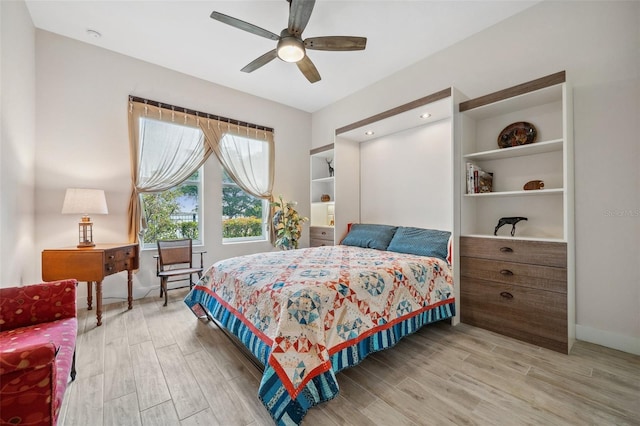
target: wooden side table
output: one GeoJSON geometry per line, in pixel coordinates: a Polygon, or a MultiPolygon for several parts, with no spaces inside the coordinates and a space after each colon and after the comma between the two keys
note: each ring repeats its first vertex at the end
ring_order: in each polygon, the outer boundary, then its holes
{"type": "Polygon", "coordinates": [[[132,271],[139,268],[139,247],[137,243],[130,244],[98,244],[94,247],[86,248],[73,247],[56,249],[45,249],[42,253],[42,276],[44,281],[53,281],[62,279],[73,278],[79,281],[86,281],[88,290],[87,301],[87,309],[92,310],[92,284],[96,282],[96,314],[98,327],[102,324],[102,282],[106,276],[127,270],[128,292],[128,309],[132,309],[132,271]]]}

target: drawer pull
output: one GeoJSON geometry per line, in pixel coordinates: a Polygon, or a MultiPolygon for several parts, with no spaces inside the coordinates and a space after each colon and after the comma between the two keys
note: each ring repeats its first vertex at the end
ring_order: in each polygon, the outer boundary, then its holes
{"type": "Polygon", "coordinates": [[[109,259],[112,260],[116,257],[113,255],[109,255],[109,259]]]}
{"type": "Polygon", "coordinates": [[[501,291],[500,296],[507,299],[513,299],[514,296],[511,293],[507,292],[502,292],[501,291]]]}
{"type": "Polygon", "coordinates": [[[324,231],[320,233],[323,235],[326,235],[326,232],[324,231]]]}
{"type": "Polygon", "coordinates": [[[513,272],[509,270],[505,269],[501,270],[500,273],[504,276],[512,276],[513,274],[513,272]]]}
{"type": "Polygon", "coordinates": [[[501,247],[500,250],[500,252],[505,253],[512,253],[513,251],[513,249],[509,247],[501,247]]]}

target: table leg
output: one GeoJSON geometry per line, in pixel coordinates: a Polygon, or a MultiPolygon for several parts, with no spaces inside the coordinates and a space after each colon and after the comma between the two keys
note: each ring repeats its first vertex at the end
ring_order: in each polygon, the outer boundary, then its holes
{"type": "Polygon", "coordinates": [[[132,300],[133,302],[132,293],[132,270],[127,270],[127,274],[128,296],[128,309],[131,310],[132,308],[132,300]]]}
{"type": "Polygon", "coordinates": [[[88,310],[92,310],[92,294],[93,292],[92,283],[93,282],[89,281],[87,283],[87,308],[88,310]]]}
{"type": "Polygon", "coordinates": [[[102,323],[101,318],[102,320],[102,281],[97,281],[96,284],[96,308],[97,326],[100,326],[102,323]]]}

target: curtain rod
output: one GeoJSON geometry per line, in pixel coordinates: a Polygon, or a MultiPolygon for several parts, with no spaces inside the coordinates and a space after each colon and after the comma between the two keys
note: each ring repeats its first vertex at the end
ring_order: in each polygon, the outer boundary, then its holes
{"type": "Polygon", "coordinates": [[[129,95],[129,101],[143,103],[160,108],[170,109],[187,114],[194,115],[204,118],[214,119],[236,125],[252,128],[259,130],[274,132],[273,128],[268,127],[225,117],[213,114],[206,113],[190,109],[169,104],[129,95]]]}

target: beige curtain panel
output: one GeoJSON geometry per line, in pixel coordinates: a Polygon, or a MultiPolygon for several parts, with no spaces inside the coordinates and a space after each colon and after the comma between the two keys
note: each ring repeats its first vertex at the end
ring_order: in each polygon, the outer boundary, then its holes
{"type": "MultiPolygon", "coordinates": [[[[164,191],[178,185],[190,176],[214,153],[232,180],[247,193],[255,197],[272,201],[272,194],[274,175],[274,143],[273,132],[230,123],[219,120],[130,100],[129,105],[129,130],[132,183],[132,188],[128,212],[129,220],[128,238],[130,242],[137,242],[146,228],[146,224],[141,197],[143,193],[164,191]]],[[[267,222],[271,224],[271,211],[267,222]]]]}

